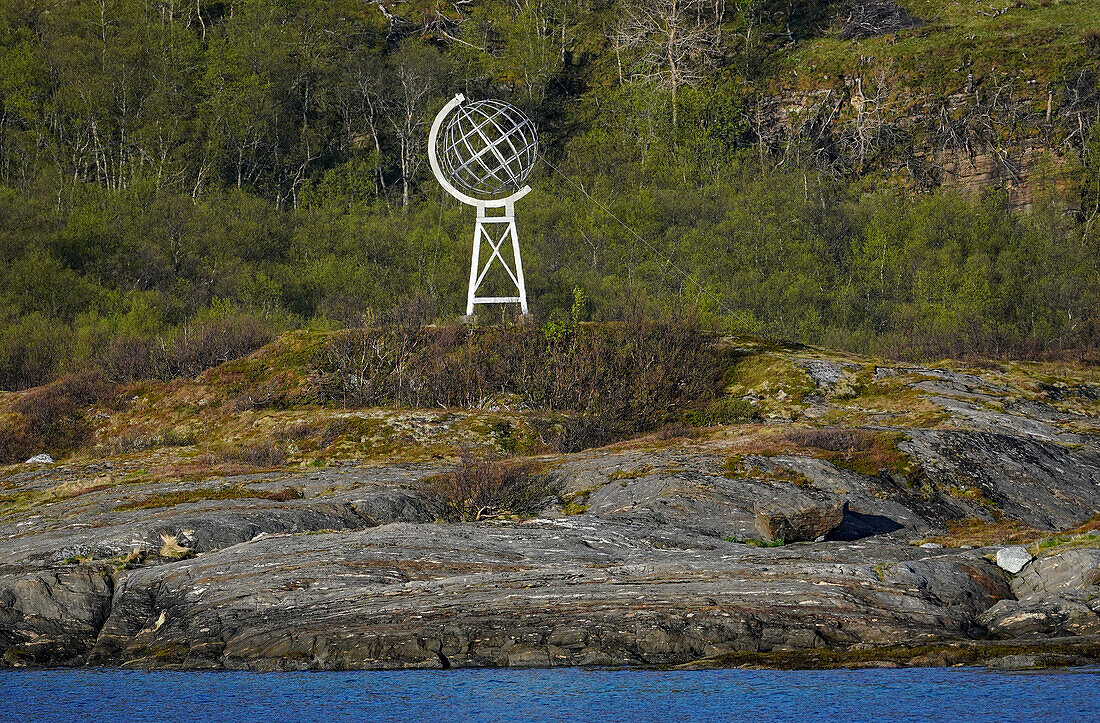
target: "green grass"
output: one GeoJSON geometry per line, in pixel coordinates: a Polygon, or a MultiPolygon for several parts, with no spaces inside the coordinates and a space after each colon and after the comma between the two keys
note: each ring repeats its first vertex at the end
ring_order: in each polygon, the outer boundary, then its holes
{"type": "Polygon", "coordinates": [[[738,543],[760,548],[771,548],[783,546],[785,542],[783,538],[778,538],[774,540],[766,540],[754,538],[737,538],[730,536],[722,539],[728,542],[738,543]]]}
{"type": "Polygon", "coordinates": [[[0,516],[24,512],[44,504],[68,500],[89,493],[105,489],[113,485],[114,481],[84,480],[72,480],[47,489],[20,490],[9,494],[0,495],[0,516]]]}
{"type": "Polygon", "coordinates": [[[884,470],[908,476],[914,473],[917,465],[897,446],[906,437],[901,433],[876,431],[861,429],[835,429],[810,428],[789,430],[786,434],[787,439],[808,451],[813,456],[827,461],[842,469],[873,476],[884,470]]]}
{"type": "Polygon", "coordinates": [[[643,465],[636,468],[630,469],[622,469],[612,472],[609,477],[610,481],[615,481],[633,479],[644,477],[654,471],[651,465],[643,465]]]}
{"type": "Polygon", "coordinates": [[[774,481],[786,482],[803,489],[808,488],[812,486],[811,480],[803,474],[797,471],[784,468],[777,468],[770,471],[760,470],[751,464],[746,462],[741,455],[733,455],[727,459],[723,466],[724,476],[730,479],[743,479],[756,477],[774,481]]]}
{"type": "Polygon", "coordinates": [[[1080,534],[1071,534],[1055,536],[1041,540],[1030,548],[1039,555],[1057,554],[1067,550],[1079,548],[1093,548],[1100,547],[1100,530],[1092,530],[1092,531],[1080,534]]]}

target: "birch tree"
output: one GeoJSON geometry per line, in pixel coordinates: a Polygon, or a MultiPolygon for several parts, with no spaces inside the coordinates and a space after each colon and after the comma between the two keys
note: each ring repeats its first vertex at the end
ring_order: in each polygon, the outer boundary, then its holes
{"type": "Polygon", "coordinates": [[[615,34],[615,47],[627,56],[624,72],[631,80],[652,83],[671,93],[673,134],[678,126],[677,98],[680,88],[703,81],[706,69],[712,66],[720,54],[720,27],[723,11],[723,3],[712,0],[633,0],[626,8],[624,16],[615,34]]]}

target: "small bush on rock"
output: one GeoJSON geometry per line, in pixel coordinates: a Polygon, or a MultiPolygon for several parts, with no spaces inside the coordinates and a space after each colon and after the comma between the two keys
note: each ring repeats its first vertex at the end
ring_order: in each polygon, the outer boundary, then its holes
{"type": "Polygon", "coordinates": [[[224,452],[224,461],[237,462],[259,468],[279,467],[286,461],[286,453],[284,449],[270,440],[230,449],[224,452]]]}
{"type": "Polygon", "coordinates": [[[547,500],[557,494],[560,486],[547,475],[539,472],[529,463],[489,458],[477,458],[467,454],[462,457],[459,468],[454,472],[427,478],[419,484],[418,492],[428,509],[439,518],[448,521],[475,521],[512,516],[530,516],[536,514],[547,500]]]}

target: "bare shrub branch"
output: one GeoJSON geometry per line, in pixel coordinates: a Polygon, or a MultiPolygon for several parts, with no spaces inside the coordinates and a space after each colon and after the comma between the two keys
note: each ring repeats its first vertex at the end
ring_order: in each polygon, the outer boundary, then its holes
{"type": "Polygon", "coordinates": [[[477,458],[467,453],[461,459],[460,466],[456,471],[422,480],[418,487],[418,494],[432,513],[447,521],[476,521],[512,516],[530,516],[538,513],[546,503],[560,492],[560,485],[548,475],[539,472],[529,463],[489,458],[477,458]]]}

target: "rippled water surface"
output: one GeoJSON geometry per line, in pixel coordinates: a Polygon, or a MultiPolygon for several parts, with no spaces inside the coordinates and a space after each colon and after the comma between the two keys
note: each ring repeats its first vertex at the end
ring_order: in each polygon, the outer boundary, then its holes
{"type": "Polygon", "coordinates": [[[686,720],[775,721],[837,720],[842,721],[1100,721],[1100,670],[1049,671],[1033,673],[1003,673],[972,668],[841,671],[741,671],[478,670],[326,673],[160,672],[101,670],[0,671],[0,721],[258,721],[416,721],[547,720],[664,721],[686,720]]]}

